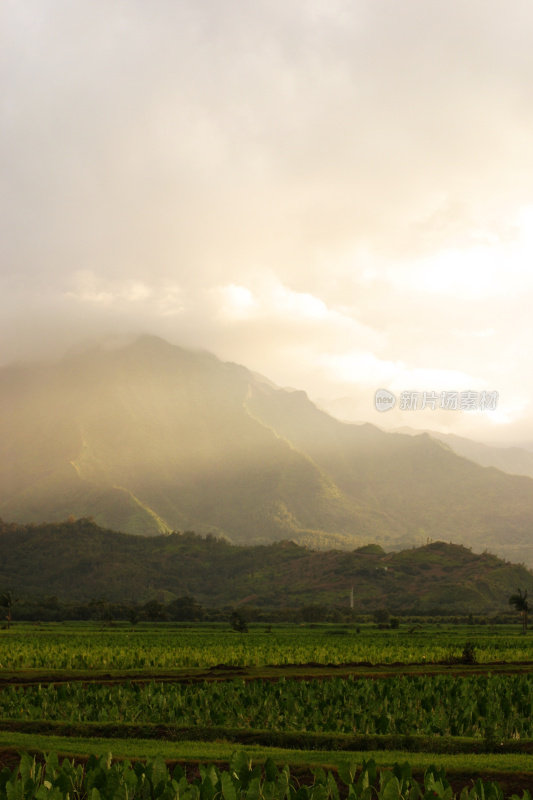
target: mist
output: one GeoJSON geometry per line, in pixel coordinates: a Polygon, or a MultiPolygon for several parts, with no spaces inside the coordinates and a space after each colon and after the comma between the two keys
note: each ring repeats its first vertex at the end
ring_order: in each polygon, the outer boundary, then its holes
{"type": "Polygon", "coordinates": [[[160,2],[156,7],[137,2],[4,2],[2,9],[2,96],[0,138],[4,192],[1,200],[0,363],[55,358],[94,339],[152,333],[187,347],[204,348],[263,373],[281,385],[302,388],[332,410],[342,398],[350,419],[452,431],[490,441],[530,442],[533,382],[528,365],[531,325],[533,230],[533,170],[530,36],[533,13],[530,3],[476,2],[332,3],[260,2],[246,8],[237,3],[160,2]],[[375,412],[374,393],[380,387],[393,391],[494,390],[500,394],[496,413],[375,412]]]}

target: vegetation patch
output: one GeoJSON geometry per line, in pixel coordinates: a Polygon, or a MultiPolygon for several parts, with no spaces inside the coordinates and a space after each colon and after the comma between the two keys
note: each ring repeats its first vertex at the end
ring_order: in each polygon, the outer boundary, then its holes
{"type": "Polygon", "coordinates": [[[305,750],[374,752],[379,751],[404,751],[408,753],[466,754],[471,753],[508,753],[533,754],[533,740],[508,740],[495,742],[491,740],[468,737],[440,737],[409,735],[369,735],[359,736],[335,733],[282,732],[278,731],[214,727],[179,727],[160,724],[74,723],[70,722],[44,721],[0,720],[0,730],[27,734],[95,739],[154,739],[160,741],[231,742],[245,746],[254,745],[287,749],[305,750]]]}

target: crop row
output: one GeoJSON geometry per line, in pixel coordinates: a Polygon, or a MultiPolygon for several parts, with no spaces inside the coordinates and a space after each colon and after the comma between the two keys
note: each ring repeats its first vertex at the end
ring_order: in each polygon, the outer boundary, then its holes
{"type": "Polygon", "coordinates": [[[356,734],[450,735],[454,736],[514,738],[533,737],[533,675],[455,677],[438,675],[422,677],[398,677],[379,680],[340,678],[304,681],[285,679],[277,682],[237,680],[191,684],[165,683],[106,685],[76,683],[33,687],[6,687],[0,693],[0,718],[34,720],[60,720],[74,722],[157,723],[181,726],[216,726],[284,731],[329,732],[356,734]]]}
{"type": "MultiPolygon", "coordinates": [[[[168,630],[161,633],[142,630],[110,630],[86,633],[22,629],[0,633],[0,669],[125,669],[148,670],[214,666],[218,664],[250,666],[317,663],[322,664],[337,664],[363,661],[374,664],[398,662],[437,662],[460,656],[465,642],[445,631],[411,632],[407,629],[392,632],[371,630],[340,632],[345,635],[333,635],[335,631],[301,631],[296,627],[290,631],[273,629],[271,633],[253,631],[244,635],[227,630],[168,630]]],[[[517,634],[476,637],[476,656],[480,662],[533,660],[533,642],[517,634]]]]}
{"type": "MultiPolygon", "coordinates": [[[[110,758],[90,758],[85,768],[67,760],[60,764],[55,755],[48,756],[44,765],[38,763],[27,754],[23,755],[19,767],[12,772],[6,768],[0,773],[0,800],[137,800],[340,800],[339,786],[333,774],[322,769],[315,769],[312,783],[301,785],[292,777],[288,766],[278,769],[270,758],[263,767],[254,766],[244,753],[235,753],[227,770],[220,770],[214,766],[201,766],[198,777],[188,779],[184,770],[178,764],[171,774],[160,757],[148,763],[113,763],[110,758]]],[[[455,796],[444,772],[433,767],[427,769],[421,785],[416,781],[408,764],[396,765],[390,770],[378,771],[374,762],[363,763],[359,776],[356,765],[344,764],[337,773],[343,787],[342,796],[354,800],[452,800],[455,796]]],[[[460,800],[503,800],[504,796],[498,784],[478,779],[460,792],[460,800]]],[[[513,794],[510,800],[531,800],[530,792],[524,791],[522,797],[513,794]]]]}

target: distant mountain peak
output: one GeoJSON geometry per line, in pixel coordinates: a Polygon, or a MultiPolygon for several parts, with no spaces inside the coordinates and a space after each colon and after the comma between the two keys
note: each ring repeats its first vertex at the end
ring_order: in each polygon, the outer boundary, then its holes
{"type": "Polygon", "coordinates": [[[223,536],[236,543],[269,542],[285,538],[313,547],[352,549],[372,541],[388,548],[420,544],[430,538],[489,548],[511,560],[533,563],[533,480],[482,468],[425,434],[414,436],[385,432],[372,425],[342,423],[315,406],[304,391],[283,389],[241,365],[222,361],[209,352],[185,348],[145,333],[127,341],[105,341],[53,365],[43,364],[0,370],[0,517],[23,523],[91,516],[103,526],[149,536],[170,530],[189,530],[223,536]]]}

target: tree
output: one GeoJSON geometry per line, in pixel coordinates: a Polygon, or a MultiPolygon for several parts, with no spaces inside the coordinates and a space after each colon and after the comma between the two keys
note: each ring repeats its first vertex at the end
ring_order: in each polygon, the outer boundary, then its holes
{"type": "Polygon", "coordinates": [[[107,622],[111,621],[112,617],[111,609],[107,600],[103,598],[93,598],[89,604],[94,615],[94,618],[102,622],[107,622]]]}
{"type": "Polygon", "coordinates": [[[375,623],[385,625],[389,624],[390,619],[390,615],[388,611],[384,608],[380,608],[375,611],[373,615],[374,621],[375,623]]]}
{"type": "Polygon", "coordinates": [[[155,599],[152,599],[145,604],[142,608],[143,614],[149,621],[154,622],[165,620],[166,617],[164,607],[160,602],[155,599]]]}
{"type": "Polygon", "coordinates": [[[167,613],[173,621],[193,621],[205,619],[205,610],[193,597],[187,596],[183,596],[177,598],[167,605],[167,613]]]}
{"type": "Polygon", "coordinates": [[[301,607],[299,614],[301,618],[304,622],[311,622],[309,623],[325,621],[327,617],[328,610],[326,606],[315,604],[310,604],[301,607]]]}
{"type": "Polygon", "coordinates": [[[243,633],[248,632],[248,627],[246,621],[244,617],[240,612],[235,610],[231,613],[230,620],[230,624],[233,630],[243,633]]]}
{"type": "Polygon", "coordinates": [[[12,620],[12,610],[15,600],[13,596],[11,591],[8,590],[0,595],[0,606],[6,609],[6,615],[7,627],[9,630],[12,620]]]}
{"type": "Polygon", "coordinates": [[[509,604],[515,607],[515,609],[522,615],[522,632],[525,634],[527,630],[527,620],[529,608],[527,597],[527,590],[522,591],[518,588],[518,594],[513,594],[509,599],[509,604]]]}
{"type": "Polygon", "coordinates": [[[140,616],[138,608],[135,606],[133,606],[129,608],[128,613],[128,618],[132,626],[135,626],[139,621],[140,616]]]}

